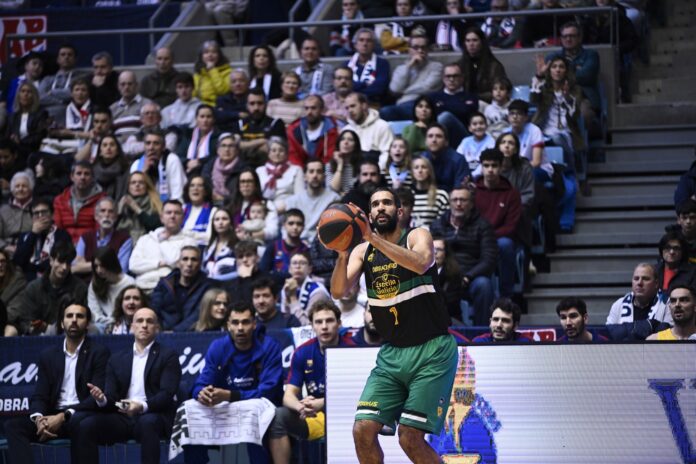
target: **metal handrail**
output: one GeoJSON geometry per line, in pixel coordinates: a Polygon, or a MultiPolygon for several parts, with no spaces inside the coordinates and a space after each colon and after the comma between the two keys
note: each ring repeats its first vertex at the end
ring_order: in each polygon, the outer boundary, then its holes
{"type": "MultiPolygon", "coordinates": [[[[148,22],[148,26],[150,29],[154,29],[154,24],[156,20],[163,12],[166,7],[172,0],[163,0],[157,9],[149,19],[148,22]]],[[[154,50],[155,42],[155,33],[150,33],[149,36],[150,50],[151,54],[154,50]]]]}
{"type": "MultiPolygon", "coordinates": [[[[305,0],[297,0],[293,5],[290,10],[288,16],[288,22],[292,24],[293,22],[294,24],[294,19],[297,12],[305,0]]],[[[294,28],[290,27],[288,32],[291,42],[294,38],[294,28]]]]}
{"type": "MultiPolygon", "coordinates": [[[[205,26],[162,27],[102,30],[72,31],[63,31],[36,33],[8,34],[5,42],[6,56],[10,57],[11,43],[14,40],[33,38],[71,37],[116,35],[151,34],[177,32],[182,33],[205,32],[229,30],[237,30],[242,31],[258,29],[288,28],[288,22],[274,22],[272,23],[263,23],[205,26]]],[[[427,22],[443,20],[464,19],[478,19],[492,17],[502,17],[551,16],[581,14],[587,14],[594,15],[608,13],[615,15],[615,7],[585,7],[583,8],[571,8],[539,10],[526,10],[499,12],[475,13],[467,13],[456,15],[443,14],[402,17],[398,17],[398,21],[406,21],[427,22]]],[[[368,18],[349,20],[337,19],[331,20],[293,22],[291,28],[320,26],[324,27],[348,24],[377,24],[392,21],[396,18],[396,17],[368,18]]]]}

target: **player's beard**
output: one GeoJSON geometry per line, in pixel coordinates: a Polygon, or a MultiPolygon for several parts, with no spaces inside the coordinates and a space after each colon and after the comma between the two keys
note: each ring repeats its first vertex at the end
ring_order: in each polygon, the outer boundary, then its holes
{"type": "Polygon", "coordinates": [[[387,234],[393,232],[396,228],[398,224],[398,220],[396,216],[391,216],[383,214],[389,218],[387,222],[382,224],[375,220],[374,225],[378,233],[383,234],[387,234]]]}

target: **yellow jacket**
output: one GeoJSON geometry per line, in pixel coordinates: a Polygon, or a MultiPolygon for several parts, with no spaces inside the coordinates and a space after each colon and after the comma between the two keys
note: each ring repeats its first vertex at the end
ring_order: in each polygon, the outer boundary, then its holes
{"type": "Polygon", "coordinates": [[[229,78],[231,71],[231,67],[228,63],[223,65],[209,69],[202,69],[194,74],[194,96],[199,98],[204,103],[213,106],[215,105],[217,97],[227,94],[230,90],[229,83],[229,78]]]}

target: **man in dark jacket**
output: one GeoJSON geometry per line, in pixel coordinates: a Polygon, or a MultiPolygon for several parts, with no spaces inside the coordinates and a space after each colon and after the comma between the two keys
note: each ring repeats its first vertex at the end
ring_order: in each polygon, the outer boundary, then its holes
{"type": "Polygon", "coordinates": [[[177,264],[178,268],[159,281],[152,294],[152,305],[160,320],[162,329],[166,331],[190,331],[198,319],[201,299],[206,291],[216,282],[208,278],[201,270],[201,252],[199,247],[188,245],[182,248],[177,264]]]}
{"type": "Polygon", "coordinates": [[[474,309],[473,318],[474,325],[488,325],[489,308],[494,298],[494,292],[491,277],[496,268],[498,251],[494,232],[489,223],[481,217],[474,205],[474,192],[460,186],[450,192],[450,211],[445,212],[440,218],[431,224],[431,232],[434,238],[442,238],[449,243],[462,273],[462,285],[467,293],[465,297],[472,305],[474,309]]]}
{"type": "Polygon", "coordinates": [[[470,176],[470,171],[466,159],[450,147],[448,135],[446,128],[438,123],[434,123],[427,129],[426,136],[426,145],[428,149],[423,155],[433,164],[435,176],[437,180],[437,187],[448,192],[454,188],[462,184],[466,177],[470,176]]]}
{"type": "MultiPolygon", "coordinates": [[[[14,464],[30,464],[34,462],[30,442],[42,442],[58,437],[64,438],[68,437],[76,438],[79,424],[86,416],[88,411],[96,410],[97,405],[91,396],[88,384],[104,388],[106,367],[110,352],[104,347],[92,342],[86,335],[88,326],[91,320],[91,312],[87,306],[73,304],[67,307],[61,316],[61,325],[65,333],[65,338],[61,344],[62,348],[50,347],[40,354],[38,364],[38,380],[30,402],[29,415],[8,420],[5,424],[5,433],[7,437],[9,461],[14,464]]],[[[77,443],[74,439],[71,443],[71,461],[76,463],[77,443]]]]}
{"type": "Polygon", "coordinates": [[[483,151],[480,157],[483,176],[476,182],[476,193],[475,204],[477,208],[494,229],[499,251],[499,271],[501,296],[508,297],[512,296],[516,269],[515,258],[518,248],[518,240],[515,233],[521,216],[521,198],[519,192],[513,188],[509,181],[500,175],[502,165],[503,155],[498,149],[488,149],[483,151]]]}
{"type": "Polygon", "coordinates": [[[342,203],[353,203],[367,213],[370,209],[369,201],[371,196],[378,187],[385,185],[378,163],[370,159],[366,159],[360,162],[358,177],[353,188],[346,193],[341,200],[342,203]]]}

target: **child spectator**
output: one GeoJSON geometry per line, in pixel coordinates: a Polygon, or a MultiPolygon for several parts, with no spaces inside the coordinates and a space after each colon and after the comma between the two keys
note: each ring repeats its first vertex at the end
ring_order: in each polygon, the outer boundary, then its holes
{"type": "Polygon", "coordinates": [[[493,80],[492,97],[492,103],[486,107],[484,114],[486,118],[488,126],[488,134],[496,140],[502,132],[510,127],[508,116],[508,108],[511,101],[512,84],[507,77],[498,77],[493,80]]]}
{"type": "Polygon", "coordinates": [[[263,247],[258,250],[259,255],[262,256],[265,250],[264,242],[259,233],[264,230],[266,217],[267,213],[267,209],[263,201],[259,200],[250,204],[248,212],[248,218],[241,223],[237,231],[237,235],[244,240],[251,240],[263,247]]]}
{"type": "Polygon", "coordinates": [[[481,170],[479,158],[483,150],[495,147],[495,139],[490,135],[486,133],[487,127],[486,117],[481,112],[474,112],[469,119],[468,126],[468,130],[472,135],[464,138],[458,147],[456,151],[465,157],[473,178],[481,176],[481,170]]]}

